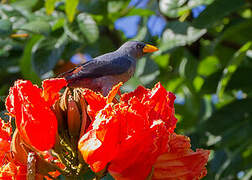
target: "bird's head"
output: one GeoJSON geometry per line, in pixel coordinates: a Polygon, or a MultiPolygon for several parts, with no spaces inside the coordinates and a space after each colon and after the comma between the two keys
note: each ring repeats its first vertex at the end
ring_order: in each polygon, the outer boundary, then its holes
{"type": "Polygon", "coordinates": [[[125,43],[119,48],[119,52],[120,51],[129,55],[134,58],[141,58],[144,54],[154,52],[158,50],[158,48],[149,44],[143,43],[145,42],[133,41],[129,41],[125,43]]]}

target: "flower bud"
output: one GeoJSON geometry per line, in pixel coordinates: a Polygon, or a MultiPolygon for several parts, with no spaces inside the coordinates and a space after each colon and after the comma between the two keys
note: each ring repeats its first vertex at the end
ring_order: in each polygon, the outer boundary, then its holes
{"type": "Polygon", "coordinates": [[[81,119],[79,110],[77,104],[74,100],[72,96],[69,96],[68,100],[67,109],[67,115],[68,129],[70,137],[78,141],[80,130],[81,119]]]}
{"type": "Polygon", "coordinates": [[[78,137],[82,137],[86,131],[91,122],[91,120],[87,114],[87,104],[84,98],[81,98],[80,101],[81,108],[82,114],[81,125],[80,136],[78,137]]]}
{"type": "Polygon", "coordinates": [[[27,160],[28,152],[26,148],[23,147],[25,146],[23,141],[17,129],[16,129],[13,134],[12,140],[11,142],[11,146],[12,158],[16,161],[17,161],[22,164],[26,164],[27,160]]]}

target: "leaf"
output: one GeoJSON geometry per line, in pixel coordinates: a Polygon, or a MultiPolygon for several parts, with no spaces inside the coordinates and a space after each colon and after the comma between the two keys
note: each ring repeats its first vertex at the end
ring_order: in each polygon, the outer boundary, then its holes
{"type": "Polygon", "coordinates": [[[249,92],[251,90],[252,78],[252,68],[246,67],[239,67],[232,76],[226,88],[226,90],[241,90],[247,92],[249,92]]]}
{"type": "MultiPolygon", "coordinates": [[[[252,82],[252,69],[247,67],[239,67],[234,73],[231,78],[228,84],[225,89],[227,90],[225,91],[237,90],[250,91],[252,82]]],[[[206,78],[205,79],[204,83],[201,89],[201,94],[212,94],[216,93],[216,91],[218,84],[219,81],[222,76],[223,71],[222,70],[218,70],[218,71],[210,75],[206,78]]]]}
{"type": "Polygon", "coordinates": [[[217,89],[217,93],[220,98],[222,98],[223,94],[228,83],[231,78],[231,77],[236,70],[239,66],[243,60],[246,55],[247,50],[249,50],[252,46],[252,42],[249,42],[244,45],[235,53],[227,66],[224,70],[222,74],[222,76],[218,84],[217,89]]]}
{"type": "Polygon", "coordinates": [[[204,11],[193,21],[193,25],[197,28],[207,28],[212,26],[216,21],[220,20],[231,13],[239,9],[243,6],[245,5],[245,1],[239,0],[215,0],[212,4],[208,5],[204,11]]]}
{"type": "Polygon", "coordinates": [[[39,0],[20,0],[18,1],[17,1],[13,3],[11,3],[12,6],[20,10],[26,10],[31,11],[33,7],[37,4],[39,0]]]}
{"type": "Polygon", "coordinates": [[[0,19],[0,37],[8,37],[12,32],[12,23],[7,19],[0,19]]]}
{"type": "Polygon", "coordinates": [[[20,65],[22,76],[23,74],[24,79],[31,80],[32,82],[37,84],[40,83],[40,79],[33,69],[31,60],[32,50],[33,46],[44,36],[39,35],[35,35],[26,43],[22,57],[20,60],[20,65]]]}
{"type": "Polygon", "coordinates": [[[79,1],[80,0],[66,0],[66,4],[65,9],[66,14],[69,21],[69,22],[73,22],[74,18],[77,8],[79,1]]]}
{"type": "Polygon", "coordinates": [[[54,10],[54,9],[55,5],[54,7],[56,1],[58,0],[45,0],[45,4],[46,12],[48,15],[51,15],[54,10]]]}
{"type": "Polygon", "coordinates": [[[85,37],[86,39],[89,43],[93,43],[98,39],[99,35],[99,31],[97,26],[96,23],[91,16],[85,13],[82,13],[78,15],[77,19],[80,30],[85,37]]]}
{"type": "Polygon", "coordinates": [[[232,42],[239,44],[245,44],[247,41],[252,40],[252,34],[250,33],[246,33],[249,32],[252,28],[252,23],[251,19],[244,19],[246,20],[241,20],[237,22],[236,22],[232,25],[227,28],[226,29],[222,34],[223,35],[218,36],[218,39],[220,39],[220,41],[226,40],[232,42]]]}
{"type": "Polygon", "coordinates": [[[228,146],[237,148],[237,146],[241,145],[243,141],[244,142],[248,142],[246,137],[250,137],[252,134],[252,128],[250,125],[250,123],[252,119],[251,115],[252,111],[251,107],[252,105],[252,98],[247,98],[249,99],[237,100],[232,102],[224,106],[220,109],[212,114],[212,115],[201,127],[203,132],[210,132],[212,135],[221,137],[221,141],[219,143],[227,148],[228,146]]]}
{"type": "Polygon", "coordinates": [[[41,76],[46,73],[53,69],[60,58],[64,50],[68,40],[66,34],[64,34],[58,39],[52,39],[51,37],[49,41],[47,38],[44,38],[39,41],[33,46],[32,51],[32,65],[38,75],[41,76]]]}
{"type": "Polygon", "coordinates": [[[185,4],[186,0],[161,0],[159,3],[159,7],[161,12],[167,16],[172,18],[176,18],[179,17],[179,13],[181,6],[183,6],[185,4]]]}
{"type": "Polygon", "coordinates": [[[217,71],[220,67],[220,64],[218,58],[215,56],[209,56],[207,57],[200,62],[198,68],[198,74],[205,76],[208,76],[212,74],[217,71]]]}
{"type": "Polygon", "coordinates": [[[120,11],[124,5],[124,2],[122,1],[117,1],[113,0],[115,1],[109,1],[107,7],[109,13],[115,13],[120,11]]]}
{"type": "Polygon", "coordinates": [[[146,57],[142,58],[138,61],[137,62],[136,71],[133,77],[123,85],[122,90],[128,92],[133,90],[137,88],[137,86],[142,85],[149,87],[153,87],[152,86],[155,80],[160,73],[160,72],[156,63],[152,60],[146,57]]]}
{"type": "Polygon", "coordinates": [[[152,10],[146,9],[135,8],[131,10],[130,11],[127,15],[128,16],[132,16],[136,15],[141,16],[150,16],[154,14],[155,14],[152,10]]]}
{"type": "Polygon", "coordinates": [[[38,21],[33,21],[23,25],[23,26],[20,27],[21,30],[24,30],[32,33],[39,34],[46,36],[48,36],[49,35],[51,31],[51,27],[49,23],[45,21],[40,21],[36,20],[38,21]]]}
{"type": "Polygon", "coordinates": [[[173,21],[168,23],[167,27],[163,33],[163,35],[161,41],[161,45],[160,50],[162,51],[166,51],[175,47],[182,46],[193,43],[206,33],[206,29],[197,29],[191,26],[189,23],[185,22],[184,22],[173,21]]]}
{"type": "Polygon", "coordinates": [[[183,55],[185,57],[183,57],[179,67],[179,70],[180,76],[185,78],[191,82],[194,78],[195,77],[197,72],[196,72],[198,64],[197,60],[187,51],[185,51],[183,55]]]}

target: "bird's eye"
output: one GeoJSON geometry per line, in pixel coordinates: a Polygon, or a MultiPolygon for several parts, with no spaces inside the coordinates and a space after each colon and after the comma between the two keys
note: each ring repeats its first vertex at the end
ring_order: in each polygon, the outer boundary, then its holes
{"type": "Polygon", "coordinates": [[[136,47],[138,49],[142,48],[142,45],[141,44],[137,44],[136,47]]]}

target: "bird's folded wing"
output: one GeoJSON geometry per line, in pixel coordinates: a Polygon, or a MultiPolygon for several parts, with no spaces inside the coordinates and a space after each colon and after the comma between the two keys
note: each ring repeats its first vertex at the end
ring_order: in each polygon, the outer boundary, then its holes
{"type": "Polygon", "coordinates": [[[86,78],[95,78],[103,76],[112,75],[118,75],[128,71],[128,70],[131,66],[133,62],[133,60],[128,56],[124,56],[122,57],[114,58],[111,60],[101,60],[103,59],[95,60],[96,59],[87,62],[67,72],[63,75],[66,79],[66,80],[70,80],[86,78]]]}

